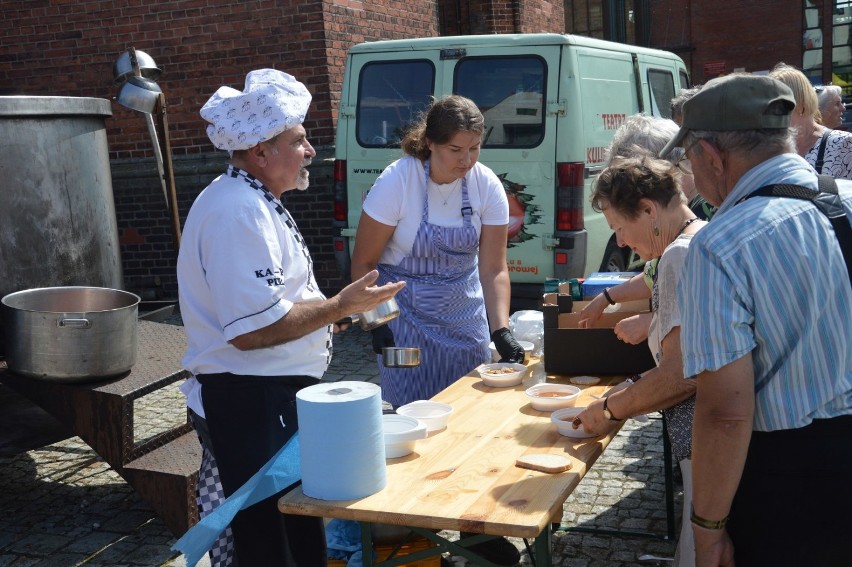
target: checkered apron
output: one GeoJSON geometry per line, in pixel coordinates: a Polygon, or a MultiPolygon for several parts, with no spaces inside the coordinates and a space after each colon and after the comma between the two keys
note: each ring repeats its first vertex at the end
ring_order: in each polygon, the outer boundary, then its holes
{"type": "MultiPolygon", "coordinates": [[[[202,449],[202,460],[197,484],[196,497],[200,517],[203,518],[224,502],[226,498],[220,480],[215,458],[211,450],[204,441],[203,436],[199,434],[199,439],[202,449]]],[[[221,534],[209,552],[211,567],[231,567],[235,565],[234,554],[234,543],[231,528],[227,527],[221,534]]]]}
{"type": "Polygon", "coordinates": [[[396,296],[401,315],[388,323],[393,333],[395,345],[402,347],[418,347],[421,351],[421,365],[414,368],[385,368],[378,356],[383,399],[396,407],[419,399],[429,399],[490,357],[488,346],[489,336],[483,295],[478,270],[479,236],[471,221],[472,211],[466,178],[462,178],[462,227],[440,227],[429,222],[428,189],[430,165],[428,160],[425,165],[425,179],[427,190],[424,194],[422,219],[410,254],[395,266],[379,263],[380,283],[403,280],[408,283],[396,296]]]}

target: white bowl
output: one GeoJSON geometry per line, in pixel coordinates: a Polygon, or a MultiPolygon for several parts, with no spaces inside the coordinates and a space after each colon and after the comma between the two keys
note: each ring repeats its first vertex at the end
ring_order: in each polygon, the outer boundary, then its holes
{"type": "Polygon", "coordinates": [[[581,390],[576,386],[564,384],[553,384],[541,383],[533,386],[527,389],[526,393],[533,408],[539,411],[550,411],[573,406],[580,394],[581,390]]]}
{"type": "MultiPolygon", "coordinates": [[[[525,352],[525,356],[524,363],[528,363],[529,359],[535,345],[532,342],[520,340],[518,341],[519,345],[523,348],[525,352]]],[[[492,362],[498,362],[501,358],[495,346],[494,342],[490,342],[489,347],[491,354],[492,358],[492,362]]]]}
{"type": "Polygon", "coordinates": [[[415,418],[401,415],[391,414],[383,414],[383,424],[386,458],[398,458],[409,454],[413,451],[417,439],[422,439],[428,435],[426,425],[415,418]]]}
{"type": "Polygon", "coordinates": [[[485,385],[493,387],[510,387],[521,383],[528,368],[522,364],[512,363],[491,363],[480,365],[477,369],[485,385]]]}
{"type": "Polygon", "coordinates": [[[453,410],[452,406],[442,403],[424,400],[418,400],[402,406],[396,409],[397,414],[415,418],[424,423],[428,432],[440,430],[446,427],[449,417],[453,410]]]}
{"type": "Polygon", "coordinates": [[[573,428],[572,422],[574,418],[587,408],[585,407],[569,407],[556,410],[551,414],[551,420],[556,426],[559,433],[564,436],[572,438],[581,439],[595,437],[596,435],[587,433],[582,425],[576,429],[573,428]]]}

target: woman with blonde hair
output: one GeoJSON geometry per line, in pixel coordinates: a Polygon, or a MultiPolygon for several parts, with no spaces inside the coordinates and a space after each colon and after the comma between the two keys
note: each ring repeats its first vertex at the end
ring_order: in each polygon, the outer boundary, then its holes
{"type": "Polygon", "coordinates": [[[796,103],[791,119],[791,127],[796,130],[796,142],[797,152],[820,173],[837,178],[852,179],[852,134],[842,131],[829,129],[822,125],[817,94],[814,87],[802,71],[784,63],[780,63],[770,72],[769,76],[787,85],[793,92],[796,103]]]}

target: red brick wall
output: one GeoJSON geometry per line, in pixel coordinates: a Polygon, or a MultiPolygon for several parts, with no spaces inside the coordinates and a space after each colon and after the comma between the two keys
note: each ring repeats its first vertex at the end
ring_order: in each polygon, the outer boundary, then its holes
{"type": "MultiPolygon", "coordinates": [[[[305,125],[311,141],[326,157],[330,155],[346,51],[357,42],[439,34],[434,0],[338,0],[334,1],[252,0],[2,0],[4,33],[0,36],[0,95],[16,94],[114,99],[113,64],[129,45],[150,54],[164,72],[157,81],[166,95],[171,150],[175,158],[180,216],[184,218],[194,197],[215,174],[209,162],[222,163],[224,154],[213,150],[197,111],[220,85],[242,89],[246,72],[256,68],[273,67],[291,73],[306,84],[314,97],[305,125]]],[[[126,287],[150,295],[176,297],[173,248],[167,212],[153,159],[153,147],[143,115],[113,103],[113,117],[106,120],[126,287]],[[138,290],[156,281],[155,289],[138,290]]],[[[318,280],[324,288],[333,293],[342,282],[334,264],[330,230],[332,206],[330,164],[317,162],[310,191],[292,196],[288,204],[311,248],[318,280]]]]}
{"type": "Polygon", "coordinates": [[[565,33],[564,12],[564,8],[563,3],[558,1],[538,0],[525,0],[521,2],[520,18],[521,32],[526,33],[548,32],[555,33],[565,33]]]}
{"type": "MultiPolygon", "coordinates": [[[[242,88],[245,74],[253,68],[272,67],[284,70],[304,81],[315,97],[305,126],[316,145],[333,144],[334,122],[346,49],[360,41],[437,34],[437,24],[434,1],[412,0],[402,3],[388,0],[312,2],[293,0],[155,0],[124,2],[109,0],[4,0],[3,5],[4,34],[0,39],[0,83],[4,94],[113,98],[117,93],[112,74],[113,62],[131,45],[150,54],[164,71],[158,82],[166,95],[173,155],[190,154],[212,150],[197,111],[221,84],[242,88]]],[[[153,155],[144,120],[138,114],[115,104],[108,128],[111,156],[123,158],[153,155]]]]}
{"type": "Polygon", "coordinates": [[[736,0],[716,0],[709,2],[698,0],[655,0],[651,6],[651,46],[676,51],[684,60],[690,69],[693,82],[699,84],[719,75],[716,69],[724,68],[723,73],[731,73],[736,68],[743,68],[748,72],[768,70],[781,60],[798,67],[802,64],[802,1],[786,2],[784,9],[780,9],[777,0],[758,0],[746,3],[736,0]]]}
{"type": "Polygon", "coordinates": [[[458,2],[454,0],[438,0],[438,9],[443,35],[534,33],[543,32],[564,33],[564,10],[562,2],[546,0],[512,0],[501,2],[490,0],[471,0],[467,2],[458,2]]]}

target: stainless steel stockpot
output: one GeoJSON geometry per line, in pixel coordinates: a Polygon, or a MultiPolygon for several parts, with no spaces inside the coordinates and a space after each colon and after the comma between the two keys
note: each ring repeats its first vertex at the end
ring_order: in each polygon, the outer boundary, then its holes
{"type": "Polygon", "coordinates": [[[8,369],[17,374],[54,381],[84,381],[114,376],[129,370],[136,361],[138,306],[140,298],[134,294],[116,289],[76,286],[29,289],[12,293],[2,297],[3,317],[6,345],[6,358],[8,369]]]}

